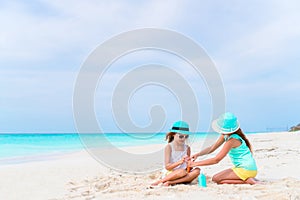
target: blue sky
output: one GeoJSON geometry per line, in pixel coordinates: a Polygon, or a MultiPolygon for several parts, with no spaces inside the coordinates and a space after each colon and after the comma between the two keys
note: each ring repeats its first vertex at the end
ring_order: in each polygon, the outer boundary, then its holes
{"type": "MultiPolygon", "coordinates": [[[[300,64],[300,4],[297,0],[285,1],[230,1],[225,4],[221,1],[81,1],[39,1],[0,1],[0,8],[0,111],[0,132],[76,132],[76,127],[73,119],[72,102],[73,90],[77,75],[83,62],[98,45],[117,34],[134,29],[149,27],[174,30],[191,38],[203,47],[215,64],[222,78],[226,95],[226,110],[234,112],[238,117],[244,131],[264,131],[268,128],[280,129],[298,124],[300,120],[300,83],[299,78],[300,64]]],[[[137,94],[129,105],[131,115],[137,125],[146,126],[150,118],[143,106],[150,107],[155,99],[165,99],[153,103],[165,105],[167,119],[162,131],[166,131],[172,122],[179,116],[176,110],[176,99],[161,88],[147,88],[145,94],[154,93],[148,96],[137,94]],[[144,105],[141,101],[148,99],[144,105]]],[[[210,122],[210,102],[201,80],[189,80],[201,100],[200,105],[203,119],[198,130],[206,130],[210,122]]],[[[99,108],[97,112],[100,121],[105,124],[105,131],[118,131],[108,110],[104,111],[99,108]]],[[[123,71],[115,69],[109,72],[108,76],[122,76],[123,71]]],[[[162,56],[161,62],[172,62],[168,56],[162,56]]],[[[107,86],[102,93],[109,92],[112,86],[107,86]]],[[[160,59],[159,55],[152,55],[156,59],[160,59]]],[[[145,60],[149,60],[149,55],[145,60]]]]}

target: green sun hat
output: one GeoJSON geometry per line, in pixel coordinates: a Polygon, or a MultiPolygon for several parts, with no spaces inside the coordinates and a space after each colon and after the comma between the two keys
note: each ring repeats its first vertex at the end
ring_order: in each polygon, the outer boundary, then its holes
{"type": "Polygon", "coordinates": [[[219,133],[224,134],[228,134],[236,132],[240,127],[239,123],[236,116],[233,113],[227,112],[223,114],[217,119],[212,122],[212,126],[213,130],[219,133]]]}
{"type": "Polygon", "coordinates": [[[183,121],[175,121],[177,122],[173,123],[173,125],[171,129],[168,131],[173,132],[184,134],[190,134],[189,130],[189,126],[188,123],[187,123],[183,121]]]}

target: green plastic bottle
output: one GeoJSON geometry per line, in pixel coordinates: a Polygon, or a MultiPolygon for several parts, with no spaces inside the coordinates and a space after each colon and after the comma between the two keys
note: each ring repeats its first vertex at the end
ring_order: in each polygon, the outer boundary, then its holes
{"type": "Polygon", "coordinates": [[[206,178],[206,176],[201,172],[199,176],[198,177],[198,186],[201,187],[207,187],[206,178]]]}

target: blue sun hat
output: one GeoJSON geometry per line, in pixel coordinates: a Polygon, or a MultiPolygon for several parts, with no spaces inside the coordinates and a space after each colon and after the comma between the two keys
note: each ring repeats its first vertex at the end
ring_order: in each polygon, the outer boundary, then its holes
{"type": "Polygon", "coordinates": [[[214,130],[215,131],[222,134],[229,134],[237,131],[240,127],[239,123],[236,116],[233,113],[227,112],[223,114],[217,119],[212,122],[212,127],[214,130]]]}
{"type": "Polygon", "coordinates": [[[171,129],[168,131],[173,132],[184,134],[190,134],[189,130],[189,126],[188,123],[187,123],[183,121],[178,121],[174,123],[173,124],[173,125],[171,129]]]}

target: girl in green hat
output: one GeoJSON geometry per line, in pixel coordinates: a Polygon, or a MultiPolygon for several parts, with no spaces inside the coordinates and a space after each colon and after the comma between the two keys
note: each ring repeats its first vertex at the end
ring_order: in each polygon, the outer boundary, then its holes
{"type": "Polygon", "coordinates": [[[218,173],[213,176],[212,180],[219,184],[254,184],[258,181],[254,178],[257,173],[257,168],[256,163],[252,155],[252,150],[251,145],[249,141],[243,133],[240,128],[239,123],[235,115],[231,113],[225,113],[212,123],[212,128],[217,132],[221,134],[217,141],[211,146],[192,156],[192,159],[195,159],[199,156],[205,155],[213,152],[224,143],[225,143],[222,149],[215,157],[200,161],[196,162],[191,162],[190,167],[203,166],[215,164],[222,160],[228,153],[230,157],[234,166],[233,168],[227,169],[218,173]]]}
{"type": "Polygon", "coordinates": [[[176,121],[173,125],[169,133],[166,134],[166,139],[168,143],[165,148],[164,153],[164,165],[163,174],[162,178],[155,182],[150,185],[155,186],[162,184],[165,186],[167,186],[179,183],[190,183],[198,176],[200,172],[199,168],[190,169],[188,165],[190,161],[191,148],[185,143],[186,139],[188,138],[190,133],[189,130],[189,126],[186,122],[182,121],[176,121]]]}

